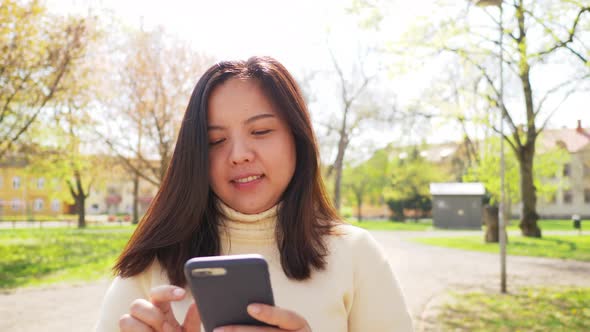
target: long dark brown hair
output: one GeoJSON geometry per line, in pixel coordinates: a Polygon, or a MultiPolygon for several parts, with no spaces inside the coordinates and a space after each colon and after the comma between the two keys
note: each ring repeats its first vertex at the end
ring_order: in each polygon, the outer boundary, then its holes
{"type": "Polygon", "coordinates": [[[325,268],[325,257],[328,253],[325,237],[340,220],[326,193],[320,172],[318,146],[312,127],[309,114],[300,90],[294,79],[282,64],[270,57],[253,57],[245,61],[229,61],[215,64],[199,80],[192,94],[182,122],[173,156],[163,181],[156,196],[112,270],[123,277],[129,277],[142,273],[156,258],[166,272],[171,283],[182,287],[187,283],[182,270],[185,263],[190,257],[220,255],[219,222],[219,211],[216,205],[216,198],[210,187],[208,176],[208,155],[207,112],[209,96],[216,87],[231,78],[252,79],[259,81],[263,90],[272,101],[292,132],[296,149],[296,164],[294,174],[281,199],[276,234],[283,270],[290,279],[307,280],[314,269],[321,270],[325,268]]]}

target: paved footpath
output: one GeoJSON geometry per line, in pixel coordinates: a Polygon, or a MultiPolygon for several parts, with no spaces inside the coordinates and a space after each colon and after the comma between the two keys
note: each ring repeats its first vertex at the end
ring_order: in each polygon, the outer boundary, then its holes
{"type": "MultiPolygon", "coordinates": [[[[411,238],[418,237],[464,235],[470,233],[442,232],[382,232],[376,231],[372,234],[384,247],[396,272],[405,294],[407,302],[415,321],[417,331],[436,331],[435,322],[436,306],[445,300],[447,291],[480,289],[484,286],[498,288],[499,282],[499,255],[427,246],[411,242],[411,238]]],[[[22,332],[45,331],[51,332],[90,331],[97,317],[102,297],[110,281],[105,280],[88,284],[57,286],[39,289],[21,289],[10,293],[0,294],[0,331],[22,332]]],[[[510,256],[507,260],[508,282],[509,289],[522,285],[574,285],[590,287],[590,263],[552,259],[510,256]]]]}

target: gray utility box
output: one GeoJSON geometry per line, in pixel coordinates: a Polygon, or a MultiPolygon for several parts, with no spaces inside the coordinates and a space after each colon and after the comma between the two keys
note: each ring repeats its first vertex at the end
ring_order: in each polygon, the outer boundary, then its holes
{"type": "Polygon", "coordinates": [[[432,207],[433,225],[438,228],[449,229],[481,229],[482,225],[482,203],[485,193],[485,189],[482,183],[430,183],[430,189],[432,196],[432,207]]]}

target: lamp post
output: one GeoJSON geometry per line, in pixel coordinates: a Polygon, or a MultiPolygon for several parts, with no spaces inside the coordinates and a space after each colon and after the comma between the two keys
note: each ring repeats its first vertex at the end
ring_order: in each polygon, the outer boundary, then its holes
{"type": "Polygon", "coordinates": [[[499,217],[499,225],[498,229],[499,233],[501,269],[501,292],[506,294],[506,244],[505,221],[505,216],[504,212],[505,208],[505,199],[504,180],[505,176],[504,143],[504,115],[503,92],[504,88],[503,73],[503,13],[502,0],[480,0],[475,3],[480,7],[489,7],[491,6],[498,7],[499,11],[499,26],[500,68],[499,106],[501,115],[500,120],[500,188],[499,217]]]}

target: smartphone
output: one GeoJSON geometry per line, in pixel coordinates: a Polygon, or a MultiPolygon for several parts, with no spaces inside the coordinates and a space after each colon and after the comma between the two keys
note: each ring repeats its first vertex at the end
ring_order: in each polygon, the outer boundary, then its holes
{"type": "Polygon", "coordinates": [[[218,327],[228,325],[247,325],[270,326],[251,317],[247,312],[247,306],[252,303],[259,303],[274,305],[274,299],[268,269],[268,265],[263,256],[256,254],[249,254],[245,255],[238,255],[216,256],[192,258],[186,262],[184,271],[199,311],[204,328],[208,332],[218,327]]]}

